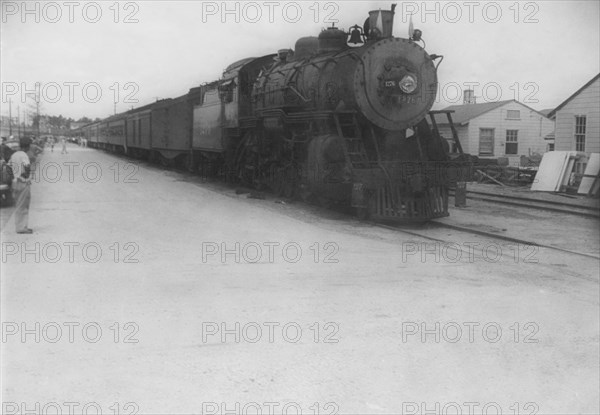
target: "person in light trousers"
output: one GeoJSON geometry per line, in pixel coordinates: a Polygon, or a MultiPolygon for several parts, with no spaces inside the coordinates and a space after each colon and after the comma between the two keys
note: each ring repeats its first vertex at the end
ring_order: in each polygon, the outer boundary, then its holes
{"type": "Polygon", "coordinates": [[[13,183],[13,196],[16,204],[15,213],[15,225],[16,233],[21,234],[30,234],[34,231],[28,227],[29,208],[31,197],[30,186],[31,188],[31,164],[27,152],[30,148],[31,142],[30,138],[25,137],[20,139],[20,150],[12,154],[9,163],[13,171],[14,176],[13,183]]]}

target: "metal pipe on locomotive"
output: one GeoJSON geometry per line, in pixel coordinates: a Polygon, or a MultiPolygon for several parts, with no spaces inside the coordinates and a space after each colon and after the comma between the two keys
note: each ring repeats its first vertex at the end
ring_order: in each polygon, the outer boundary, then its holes
{"type": "MultiPolygon", "coordinates": [[[[432,108],[437,92],[437,67],[435,63],[441,56],[428,54],[419,44],[421,31],[411,31],[408,39],[392,37],[395,4],[391,9],[371,11],[363,26],[354,25],[348,33],[334,27],[326,29],[317,37],[307,37],[297,40],[294,51],[285,48],[276,54],[238,61],[227,68],[220,80],[191,89],[189,95],[175,99],[181,109],[176,128],[167,129],[165,118],[174,118],[178,111],[169,111],[170,102],[161,102],[142,108],[150,128],[130,127],[129,120],[140,123],[136,109],[126,113],[125,151],[133,154],[147,154],[173,160],[182,157],[191,169],[220,172],[231,180],[244,182],[260,188],[268,187],[280,195],[354,206],[361,217],[401,221],[423,221],[448,215],[448,187],[458,179],[469,179],[472,164],[468,155],[463,155],[456,133],[454,139],[461,154],[449,155],[447,142],[440,136],[432,108]],[[425,118],[429,113],[432,118],[432,129],[425,118]],[[143,130],[150,135],[145,139],[138,137],[143,130]],[[135,143],[146,143],[142,153],[135,143]],[[153,136],[155,130],[160,130],[160,137],[153,136]]],[[[451,115],[446,113],[451,128],[451,115]]]]}

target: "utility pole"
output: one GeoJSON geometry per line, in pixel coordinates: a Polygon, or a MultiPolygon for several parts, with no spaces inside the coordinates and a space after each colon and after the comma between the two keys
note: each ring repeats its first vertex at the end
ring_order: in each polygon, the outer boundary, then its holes
{"type": "Polygon", "coordinates": [[[36,93],[36,109],[38,122],[37,125],[37,132],[36,136],[39,140],[40,134],[40,124],[41,122],[39,109],[40,107],[40,96],[39,81],[38,83],[37,82],[38,86],[36,93]]]}
{"type": "Polygon", "coordinates": [[[12,100],[13,99],[9,98],[9,136],[12,135],[12,100]]]}
{"type": "Polygon", "coordinates": [[[20,140],[21,134],[20,135],[21,130],[20,115],[20,108],[21,107],[17,106],[17,135],[20,140]]]}

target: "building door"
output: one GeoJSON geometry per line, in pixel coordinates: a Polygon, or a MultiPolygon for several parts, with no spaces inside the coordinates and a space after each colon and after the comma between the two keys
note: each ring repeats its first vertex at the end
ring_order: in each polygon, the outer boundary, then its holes
{"type": "Polygon", "coordinates": [[[479,156],[494,156],[494,129],[480,128],[479,145],[479,156]]]}
{"type": "Polygon", "coordinates": [[[518,153],[518,130],[506,130],[505,156],[506,155],[517,155],[518,153]]]}

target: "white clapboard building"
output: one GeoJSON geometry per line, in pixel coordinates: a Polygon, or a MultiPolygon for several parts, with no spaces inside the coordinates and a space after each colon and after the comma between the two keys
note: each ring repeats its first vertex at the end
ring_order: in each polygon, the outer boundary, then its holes
{"type": "Polygon", "coordinates": [[[574,151],[588,153],[600,153],[600,74],[598,74],[579,89],[547,115],[555,121],[555,150],[560,151],[574,151]]]}
{"type": "MultiPolygon", "coordinates": [[[[501,101],[484,103],[467,103],[460,105],[453,105],[443,109],[454,111],[452,117],[464,152],[483,158],[507,158],[511,165],[518,165],[521,156],[541,155],[550,149],[547,140],[552,134],[554,130],[554,122],[542,113],[516,100],[501,101]]],[[[439,126],[441,134],[452,143],[452,134],[448,125],[442,122],[439,126]]]]}

